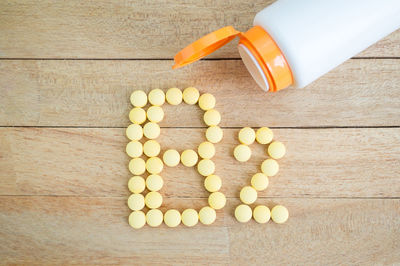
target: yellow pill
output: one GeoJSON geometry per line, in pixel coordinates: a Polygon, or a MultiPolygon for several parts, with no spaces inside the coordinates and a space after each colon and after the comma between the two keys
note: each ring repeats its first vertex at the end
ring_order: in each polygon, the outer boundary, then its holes
{"type": "Polygon", "coordinates": [[[142,124],[146,119],[146,114],[145,110],[139,107],[135,107],[137,108],[134,108],[130,111],[129,116],[130,121],[135,124],[142,124]]]}
{"type": "Polygon", "coordinates": [[[255,207],[253,211],[253,218],[254,218],[256,222],[261,223],[261,224],[266,223],[270,220],[271,214],[269,208],[263,205],[258,205],[260,206],[255,207]]]}
{"type": "Polygon", "coordinates": [[[150,91],[148,95],[148,99],[151,104],[155,106],[160,106],[164,104],[165,100],[165,96],[164,92],[160,89],[154,89],[150,91]]]}
{"type": "Polygon", "coordinates": [[[143,151],[143,146],[141,142],[134,140],[136,141],[131,141],[127,144],[126,148],[126,152],[130,157],[134,158],[139,157],[142,155],[143,151]]]}
{"type": "Polygon", "coordinates": [[[151,209],[155,209],[160,207],[162,203],[163,199],[160,193],[155,191],[150,191],[152,192],[147,193],[144,199],[145,201],[146,206],[151,209]]]}
{"type": "Polygon", "coordinates": [[[182,92],[180,89],[176,88],[169,88],[166,94],[166,99],[169,104],[174,105],[179,105],[182,101],[182,92]]]}
{"type": "Polygon", "coordinates": [[[163,183],[164,183],[162,178],[160,175],[152,174],[154,175],[149,175],[146,180],[146,184],[147,188],[151,191],[158,191],[163,187],[163,183]]]}
{"type": "Polygon", "coordinates": [[[163,167],[163,163],[161,159],[157,157],[150,157],[146,162],[146,170],[151,174],[158,174],[162,171],[163,167]]]}
{"type": "Polygon", "coordinates": [[[141,158],[134,158],[129,162],[129,166],[128,166],[131,173],[135,175],[140,175],[144,173],[146,169],[145,165],[146,165],[145,161],[141,158]]]}
{"type": "Polygon", "coordinates": [[[270,177],[273,176],[274,176],[278,173],[279,169],[279,164],[273,159],[268,159],[262,162],[261,169],[264,174],[270,177]]]}
{"type": "Polygon", "coordinates": [[[164,112],[162,108],[158,106],[152,106],[148,108],[147,113],[147,117],[149,121],[156,123],[158,123],[163,120],[164,116],[164,112]]]}
{"type": "Polygon", "coordinates": [[[238,136],[239,141],[243,144],[249,145],[253,143],[255,140],[256,135],[255,130],[249,127],[244,127],[239,131],[238,136]]]}
{"type": "Polygon", "coordinates": [[[253,188],[254,188],[258,191],[260,191],[264,190],[268,187],[269,183],[269,179],[268,178],[265,174],[261,173],[256,173],[256,174],[252,176],[251,180],[251,184],[253,188]]]}
{"type": "Polygon", "coordinates": [[[132,194],[128,199],[128,203],[127,201],[128,207],[132,210],[139,210],[143,209],[145,204],[145,200],[142,194],[132,194]]]}
{"type": "Polygon", "coordinates": [[[269,156],[275,159],[279,159],[283,157],[285,155],[286,151],[285,145],[281,142],[277,141],[273,141],[268,147],[268,152],[269,156]]]}
{"type": "Polygon", "coordinates": [[[234,213],[237,220],[238,221],[242,223],[246,223],[250,220],[252,216],[252,212],[251,208],[248,205],[242,204],[238,206],[237,206],[234,213]]]}
{"type": "Polygon", "coordinates": [[[199,217],[199,216],[196,210],[192,209],[187,209],[182,212],[182,223],[187,226],[190,227],[194,226],[198,223],[199,217]]]}
{"type": "Polygon", "coordinates": [[[126,136],[131,140],[140,140],[143,136],[143,131],[142,127],[138,124],[132,124],[128,126],[126,130],[126,136]]]}
{"type": "Polygon", "coordinates": [[[209,225],[213,223],[216,219],[216,211],[212,208],[208,206],[204,207],[199,211],[199,219],[201,223],[205,225],[209,225]]]}
{"type": "Polygon", "coordinates": [[[215,98],[212,94],[206,93],[207,94],[202,94],[199,98],[199,102],[198,100],[199,106],[200,108],[205,111],[212,109],[215,107],[216,102],[215,98]]]}
{"type": "Polygon", "coordinates": [[[160,128],[158,124],[151,122],[149,122],[144,125],[143,130],[144,136],[149,139],[153,139],[157,138],[160,134],[160,128]]]}
{"type": "Polygon", "coordinates": [[[221,116],[219,112],[218,111],[214,109],[207,110],[204,114],[203,118],[206,125],[211,126],[215,126],[219,124],[221,120],[221,116]]]}
{"type": "Polygon", "coordinates": [[[137,90],[133,92],[130,97],[130,100],[133,106],[138,107],[142,107],[146,105],[147,103],[147,95],[144,91],[140,90],[137,90]]]}
{"type": "Polygon", "coordinates": [[[145,142],[143,146],[143,151],[146,156],[150,157],[154,157],[159,155],[160,151],[160,145],[157,141],[153,140],[149,140],[145,142]]]}
{"type": "Polygon", "coordinates": [[[250,186],[246,186],[242,188],[240,192],[240,198],[243,203],[247,204],[251,204],[255,202],[257,198],[257,191],[252,187],[250,186]]]}
{"type": "Polygon", "coordinates": [[[190,167],[194,166],[197,162],[198,160],[198,156],[196,152],[193,150],[190,149],[183,151],[181,155],[181,161],[184,166],[190,167]]]}
{"type": "Polygon", "coordinates": [[[236,146],[234,150],[234,157],[235,157],[237,161],[241,162],[245,162],[249,160],[251,156],[251,150],[247,145],[241,144],[237,146],[236,146]]]}
{"type": "Polygon", "coordinates": [[[216,151],[214,146],[215,145],[210,142],[206,142],[208,141],[201,143],[198,148],[198,153],[201,158],[206,159],[210,159],[214,156],[216,151]]]}
{"type": "Polygon", "coordinates": [[[199,96],[200,95],[198,90],[196,88],[192,87],[187,87],[183,92],[183,98],[184,102],[190,105],[196,104],[198,102],[199,96]]]}
{"type": "Polygon", "coordinates": [[[181,222],[181,216],[179,212],[179,211],[172,209],[170,210],[168,210],[164,215],[164,220],[165,224],[169,227],[174,227],[178,226],[181,222]]]}
{"type": "Polygon", "coordinates": [[[277,205],[271,209],[271,219],[276,223],[281,224],[286,222],[289,216],[289,212],[288,212],[287,208],[281,205],[277,205]]]}
{"type": "Polygon", "coordinates": [[[204,185],[207,191],[211,192],[215,192],[219,190],[220,190],[221,186],[222,186],[222,182],[219,176],[215,175],[210,175],[206,177],[204,181],[204,185]]]}
{"type": "Polygon", "coordinates": [[[146,221],[149,226],[154,227],[158,227],[163,221],[163,214],[160,210],[156,209],[150,209],[146,214],[146,221]]]}
{"type": "Polygon", "coordinates": [[[146,223],[146,219],[145,214],[141,211],[133,211],[129,216],[128,221],[129,219],[129,225],[136,229],[142,228],[145,224],[146,223]]]}
{"type": "Polygon", "coordinates": [[[206,131],[206,138],[209,142],[213,143],[217,143],[221,141],[223,137],[223,132],[221,128],[217,126],[210,126],[212,127],[208,127],[208,128],[206,131]]]}
{"type": "Polygon", "coordinates": [[[214,162],[209,159],[204,159],[200,160],[197,166],[198,171],[201,175],[206,176],[208,176],[214,173],[215,169],[215,166],[214,162]]]}
{"type": "Polygon", "coordinates": [[[163,160],[166,165],[170,167],[173,167],[178,165],[180,161],[180,157],[179,152],[173,149],[168,149],[170,150],[165,151],[163,155],[163,160]]]}
{"type": "Polygon", "coordinates": [[[262,127],[258,129],[256,133],[256,139],[258,143],[263,144],[267,144],[271,142],[273,138],[273,134],[272,130],[267,127],[262,127]]]}
{"type": "Polygon", "coordinates": [[[145,184],[145,180],[140,176],[134,176],[130,178],[128,182],[128,186],[129,190],[133,193],[140,193],[144,191],[146,185],[145,184]]]}
{"type": "Polygon", "coordinates": [[[216,210],[221,209],[225,206],[226,202],[226,198],[224,194],[220,192],[214,192],[209,195],[208,202],[211,208],[216,209],[216,210]]]}

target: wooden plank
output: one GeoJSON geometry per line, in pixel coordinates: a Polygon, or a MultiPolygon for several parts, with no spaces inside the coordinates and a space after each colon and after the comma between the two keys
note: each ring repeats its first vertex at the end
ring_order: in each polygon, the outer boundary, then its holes
{"type": "MultiPolygon", "coordinates": [[[[91,196],[128,196],[127,182],[131,175],[127,168],[129,159],[124,150],[127,140],[124,134],[125,129],[93,128],[88,129],[74,128],[0,128],[0,195],[68,195],[91,196]]],[[[270,185],[267,190],[259,193],[260,197],[400,197],[400,184],[398,180],[400,173],[400,145],[400,128],[361,128],[357,129],[284,129],[274,130],[276,138],[287,145],[287,156],[280,160],[280,174],[270,178],[270,185]]],[[[251,176],[259,171],[261,162],[266,159],[265,146],[256,144],[252,145],[252,159],[247,163],[239,163],[232,157],[232,149],[238,144],[237,137],[238,129],[224,129],[224,140],[216,145],[217,153],[215,158],[216,174],[221,176],[223,183],[223,192],[229,197],[236,197],[243,186],[249,184],[251,176]]],[[[166,183],[161,193],[166,197],[199,197],[206,198],[208,194],[203,187],[203,178],[197,173],[195,168],[188,168],[181,165],[174,168],[165,167],[162,175],[166,183]]],[[[168,128],[163,130],[159,141],[162,146],[162,152],[170,148],[174,148],[181,152],[185,149],[196,149],[197,145],[205,140],[203,129],[168,128]]]]}
{"type": "MultiPolygon", "coordinates": [[[[362,265],[399,263],[400,259],[400,217],[398,213],[400,206],[400,199],[293,199],[279,198],[261,202],[271,207],[278,203],[286,205],[291,213],[287,224],[279,225],[270,222],[262,226],[252,221],[244,225],[236,222],[232,215],[235,206],[239,203],[237,199],[229,199],[228,204],[223,211],[218,211],[217,222],[210,226],[199,225],[193,228],[186,228],[182,226],[172,229],[163,225],[159,228],[145,227],[139,230],[131,229],[127,223],[128,209],[125,204],[126,198],[58,197],[28,197],[2,196],[0,200],[0,255],[2,263],[31,264],[122,264],[198,264],[206,262],[212,264],[239,265],[249,264],[253,265],[278,264],[326,265],[341,263],[362,265]]],[[[167,200],[166,208],[176,208],[180,210],[189,207],[199,208],[203,205],[195,199],[180,199],[167,200]]]]}
{"type": "MultiPolygon", "coordinates": [[[[398,60],[365,60],[351,60],[304,89],[288,89],[275,93],[266,93],[259,89],[241,62],[236,60],[206,61],[175,71],[171,70],[172,61],[28,61],[12,60],[0,61],[0,126],[75,126],[120,127],[126,126],[128,122],[128,113],[130,109],[129,96],[134,89],[142,89],[148,91],[154,88],[160,88],[196,86],[203,92],[209,92],[215,95],[217,100],[217,108],[222,114],[222,126],[228,127],[257,126],[267,125],[284,127],[315,126],[400,126],[400,91],[398,87],[400,80],[400,65],[398,60]]],[[[204,126],[201,117],[202,113],[199,108],[182,104],[176,107],[165,105],[166,119],[160,125],[171,127],[197,127],[204,126]]]]}
{"type": "MultiPolygon", "coordinates": [[[[129,1],[124,0],[112,1],[103,0],[94,2],[74,0],[66,1],[56,1],[46,0],[42,1],[26,0],[12,1],[0,1],[0,57],[7,58],[164,58],[171,59],[181,49],[198,38],[208,33],[224,26],[231,25],[242,31],[249,29],[256,13],[273,2],[272,0],[258,0],[247,2],[237,0],[212,2],[205,0],[193,0],[177,3],[173,1],[144,1],[139,0],[129,1]]],[[[357,56],[382,57],[400,57],[400,31],[397,31],[357,56]]],[[[239,58],[236,41],[210,56],[214,58],[239,58]]]]}

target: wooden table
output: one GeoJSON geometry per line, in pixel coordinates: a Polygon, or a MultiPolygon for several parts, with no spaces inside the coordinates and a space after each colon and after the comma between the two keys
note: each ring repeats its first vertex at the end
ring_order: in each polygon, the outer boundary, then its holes
{"type": "MultiPolygon", "coordinates": [[[[5,1],[0,2],[0,263],[35,264],[73,263],[78,264],[228,264],[232,265],[301,264],[392,264],[400,261],[400,30],[394,33],[342,65],[304,89],[287,89],[276,94],[264,93],[255,84],[244,67],[233,43],[198,63],[178,70],[171,70],[173,55],[196,38],[223,26],[232,25],[239,30],[247,30],[251,25],[253,16],[272,1],[217,1],[193,0],[178,4],[168,1],[35,1],[5,1]],[[172,88],[195,86],[202,92],[210,92],[216,96],[225,136],[217,148],[216,164],[228,202],[223,211],[218,211],[216,222],[210,226],[199,225],[193,228],[152,228],[132,229],[126,221],[130,212],[126,204],[128,195],[127,182],[130,176],[127,166],[129,160],[124,151],[126,143],[125,128],[129,123],[127,116],[130,109],[129,96],[134,89],[172,88]],[[270,178],[270,187],[259,195],[258,203],[273,206],[280,203],[288,207],[291,217],[285,225],[248,223],[240,224],[233,218],[233,210],[239,203],[238,192],[248,181],[266,155],[262,146],[254,145],[252,161],[239,165],[232,157],[232,149],[237,143],[237,131],[244,126],[269,126],[274,129],[276,137],[287,145],[287,156],[280,161],[281,170],[278,176],[270,178]]],[[[180,150],[194,147],[204,139],[205,128],[198,108],[182,104],[177,107],[165,106],[166,118],[162,123],[161,149],[174,148],[180,150]]],[[[163,210],[170,208],[184,209],[190,207],[199,208],[207,204],[208,193],[203,189],[203,180],[193,168],[168,168],[163,174],[165,181],[163,210]]]]}

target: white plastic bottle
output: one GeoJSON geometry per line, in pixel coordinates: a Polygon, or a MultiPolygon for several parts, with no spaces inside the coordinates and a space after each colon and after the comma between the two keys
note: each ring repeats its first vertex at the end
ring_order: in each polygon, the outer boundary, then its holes
{"type": "Polygon", "coordinates": [[[238,32],[230,26],[218,30],[207,35],[185,48],[175,56],[175,68],[191,63],[211,53],[239,35],[239,52],[247,68],[260,87],[267,91],[277,91],[289,86],[301,88],[307,85],[345,61],[392,32],[400,28],[400,0],[279,0],[258,13],[253,21],[254,27],[244,33],[238,32]]]}

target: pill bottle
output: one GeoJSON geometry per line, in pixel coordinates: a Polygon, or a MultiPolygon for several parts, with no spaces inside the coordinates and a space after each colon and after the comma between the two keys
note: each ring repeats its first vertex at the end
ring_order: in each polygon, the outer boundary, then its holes
{"type": "Polygon", "coordinates": [[[400,27],[400,0],[333,0],[329,1],[313,0],[278,0],[258,13],[255,17],[252,28],[245,32],[240,32],[229,26],[222,28],[199,39],[176,54],[174,69],[196,61],[221,47],[235,38],[239,37],[238,49],[243,62],[258,85],[265,91],[277,91],[290,86],[298,88],[304,87],[345,61],[400,27]]]}

